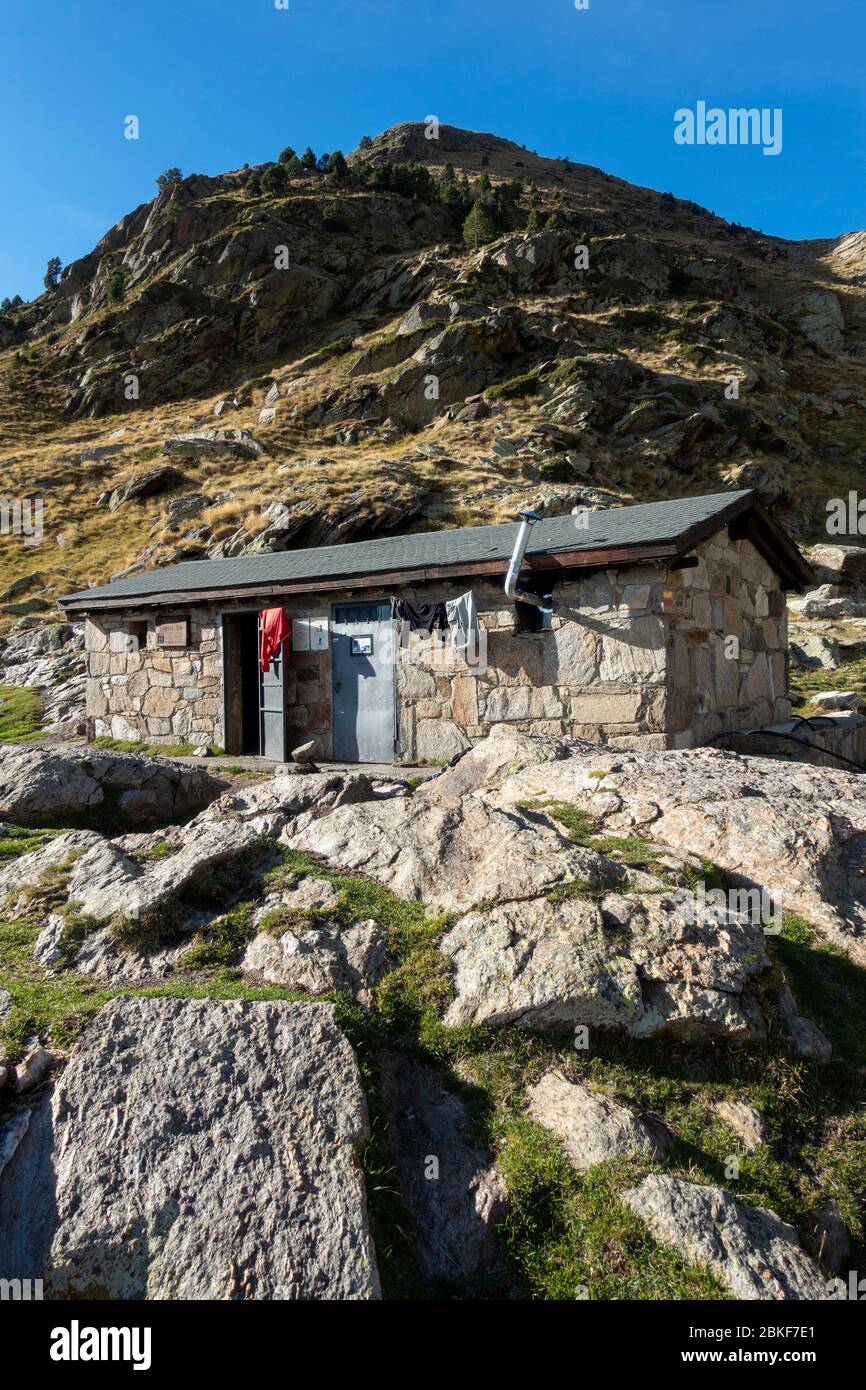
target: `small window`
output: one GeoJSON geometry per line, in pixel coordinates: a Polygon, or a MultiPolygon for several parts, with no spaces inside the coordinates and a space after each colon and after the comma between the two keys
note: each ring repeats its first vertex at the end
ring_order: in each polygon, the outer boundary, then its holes
{"type": "Polygon", "coordinates": [[[147,621],[132,621],[127,624],[127,650],[131,653],[136,653],[146,648],[147,644],[148,625],[147,621]]]}
{"type": "Polygon", "coordinates": [[[538,632],[551,629],[552,623],[553,608],[540,608],[531,604],[515,602],[515,623],[514,632],[519,633],[529,633],[538,632]]]}
{"type": "Polygon", "coordinates": [[[340,605],[335,608],[334,620],[337,625],[344,625],[389,621],[391,614],[390,602],[375,602],[362,604],[340,605]]]}

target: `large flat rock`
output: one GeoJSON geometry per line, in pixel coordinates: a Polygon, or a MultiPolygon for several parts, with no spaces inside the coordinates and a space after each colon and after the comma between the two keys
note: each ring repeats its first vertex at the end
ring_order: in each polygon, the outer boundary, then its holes
{"type": "Polygon", "coordinates": [[[52,1094],[42,1101],[0,1183],[0,1229],[3,1233],[5,1277],[45,1278],[47,1297],[107,1297],[121,1299],[372,1299],[380,1295],[358,1151],[368,1136],[367,1110],[353,1051],[335,1023],[332,1006],[321,1004],[128,998],[107,1003],[82,1037],[52,1094]]]}
{"type": "Polygon", "coordinates": [[[719,1187],[698,1185],[665,1175],[652,1174],[622,1196],[629,1207],[644,1220],[657,1240],[673,1246],[688,1262],[709,1267],[737,1298],[752,1300],[827,1300],[831,1295],[814,1261],[801,1249],[795,1230],[770,1210],[749,1206],[719,1187]]]}
{"type": "Polygon", "coordinates": [[[481,1023],[555,1033],[583,1025],[591,1029],[614,1029],[640,1038],[662,1033],[678,1037],[727,1037],[746,1042],[764,1038],[766,1025],[754,991],[769,967],[760,930],[747,925],[683,922],[682,905],[673,894],[649,894],[644,898],[615,894],[597,901],[577,896],[553,903],[543,898],[474,911],[463,916],[441,942],[441,950],[451,960],[454,996],[445,1017],[450,1026],[481,1023]]]}

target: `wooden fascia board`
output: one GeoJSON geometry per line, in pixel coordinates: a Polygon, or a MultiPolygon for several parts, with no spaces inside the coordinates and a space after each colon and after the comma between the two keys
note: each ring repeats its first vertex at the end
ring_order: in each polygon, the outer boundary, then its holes
{"type": "MultiPolygon", "coordinates": [[[[177,591],[112,598],[84,600],[63,605],[69,615],[121,610],[169,607],[178,609],[205,602],[227,602],[270,597],[312,594],[361,589],[384,589],[431,581],[477,576],[501,575],[504,582],[508,560],[499,559],[447,566],[426,566],[422,568],[353,576],[348,575],[310,581],[288,582],[198,590],[186,594],[177,591]]],[[[672,558],[678,554],[677,542],[665,541],[660,543],[535,554],[526,557],[526,567],[534,572],[558,573],[564,570],[594,568],[672,558]]]]}

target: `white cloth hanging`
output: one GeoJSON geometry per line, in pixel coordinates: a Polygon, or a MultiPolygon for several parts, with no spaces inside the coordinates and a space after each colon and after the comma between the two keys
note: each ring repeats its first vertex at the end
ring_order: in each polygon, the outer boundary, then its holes
{"type": "Polygon", "coordinates": [[[465,654],[472,646],[477,653],[479,640],[479,629],[477,612],[473,593],[471,589],[456,599],[446,601],[446,614],[455,650],[465,654]]]}

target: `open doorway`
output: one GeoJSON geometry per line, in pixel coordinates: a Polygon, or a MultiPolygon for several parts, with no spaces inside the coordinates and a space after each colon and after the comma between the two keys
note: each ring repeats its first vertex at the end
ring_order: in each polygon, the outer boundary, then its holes
{"type": "Polygon", "coordinates": [[[284,760],[285,754],[284,653],[273,656],[268,674],[261,673],[259,615],[256,611],[223,615],[224,674],[226,697],[226,752],[266,757],[279,761],[284,760]]]}

